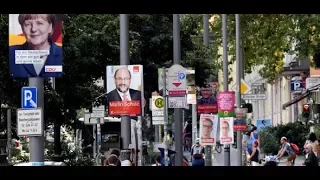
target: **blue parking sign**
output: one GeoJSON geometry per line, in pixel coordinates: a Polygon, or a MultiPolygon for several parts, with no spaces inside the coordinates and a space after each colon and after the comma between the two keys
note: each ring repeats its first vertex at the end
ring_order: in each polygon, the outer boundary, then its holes
{"type": "Polygon", "coordinates": [[[37,107],[37,88],[35,87],[24,87],[22,88],[22,92],[21,96],[22,102],[21,102],[22,104],[21,108],[24,109],[36,109],[37,107]]]}

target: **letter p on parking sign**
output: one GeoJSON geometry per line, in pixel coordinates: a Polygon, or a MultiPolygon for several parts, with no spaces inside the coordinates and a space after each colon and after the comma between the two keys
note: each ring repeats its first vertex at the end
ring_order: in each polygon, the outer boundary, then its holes
{"type": "Polygon", "coordinates": [[[21,101],[22,105],[21,108],[24,109],[36,109],[37,107],[37,88],[35,87],[24,87],[23,86],[21,95],[22,103],[21,101]]]}

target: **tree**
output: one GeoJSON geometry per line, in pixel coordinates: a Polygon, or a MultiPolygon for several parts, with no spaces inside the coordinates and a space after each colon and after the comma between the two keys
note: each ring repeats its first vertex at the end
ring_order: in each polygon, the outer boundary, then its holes
{"type": "MultiPolygon", "coordinates": [[[[299,59],[315,55],[314,53],[318,47],[319,41],[317,34],[319,34],[318,26],[320,25],[320,19],[318,15],[309,15],[277,14],[241,14],[241,30],[244,49],[245,69],[246,73],[250,73],[253,68],[258,65],[264,65],[260,71],[260,75],[270,81],[272,81],[282,70],[284,64],[283,59],[285,54],[295,54],[299,59]]],[[[236,55],[235,54],[235,15],[228,15],[228,29],[229,51],[230,55],[236,55]]],[[[213,32],[215,32],[221,37],[221,20],[220,16],[215,15],[215,20],[211,25],[213,32]]],[[[221,43],[221,38],[217,38],[217,43],[221,43]]],[[[233,63],[235,59],[235,56],[233,56],[233,63]]]]}

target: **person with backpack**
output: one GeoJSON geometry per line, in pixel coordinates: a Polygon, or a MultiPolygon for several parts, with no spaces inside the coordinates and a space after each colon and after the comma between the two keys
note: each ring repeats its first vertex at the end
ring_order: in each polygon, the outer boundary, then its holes
{"type": "Polygon", "coordinates": [[[191,158],[192,166],[203,166],[205,165],[204,160],[204,153],[205,155],[204,147],[200,145],[200,140],[198,137],[195,142],[196,142],[196,144],[192,146],[191,151],[191,158]]]}
{"type": "MultiPolygon", "coordinates": [[[[289,143],[286,137],[281,137],[280,141],[281,145],[281,148],[278,153],[276,157],[276,159],[280,159],[284,154],[286,151],[288,155],[286,162],[287,166],[294,166],[294,163],[298,152],[297,151],[297,146],[295,144],[291,143],[289,143]],[[294,149],[293,147],[294,145],[294,149]]],[[[299,152],[299,147],[298,150],[299,152]]]]}

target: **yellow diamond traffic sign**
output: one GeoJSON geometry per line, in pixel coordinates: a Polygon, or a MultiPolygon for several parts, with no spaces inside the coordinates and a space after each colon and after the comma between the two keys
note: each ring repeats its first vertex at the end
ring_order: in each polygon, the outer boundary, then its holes
{"type": "MultiPolygon", "coordinates": [[[[249,84],[242,79],[241,80],[241,88],[240,86],[241,90],[241,94],[246,94],[251,91],[251,86],[249,86],[249,84]]],[[[232,90],[234,91],[238,91],[238,87],[239,88],[237,84],[236,83],[232,86],[232,90]]]]}

